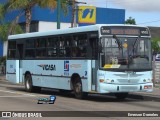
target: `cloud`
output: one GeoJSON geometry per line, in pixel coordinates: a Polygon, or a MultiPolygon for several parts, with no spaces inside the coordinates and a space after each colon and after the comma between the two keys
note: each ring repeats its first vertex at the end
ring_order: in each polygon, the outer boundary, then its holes
{"type": "Polygon", "coordinates": [[[87,5],[94,5],[100,7],[113,7],[120,8],[132,11],[145,12],[159,12],[160,14],[160,0],[77,0],[80,1],[85,1],[85,2],[89,4],[87,5]]]}
{"type": "Polygon", "coordinates": [[[132,11],[147,12],[160,12],[160,0],[119,0],[121,1],[112,0],[112,1],[110,0],[110,3],[114,5],[123,7],[125,9],[132,11]]]}

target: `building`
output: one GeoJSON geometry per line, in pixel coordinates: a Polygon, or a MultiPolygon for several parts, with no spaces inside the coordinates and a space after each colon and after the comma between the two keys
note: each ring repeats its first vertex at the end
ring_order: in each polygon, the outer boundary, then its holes
{"type": "MultiPolygon", "coordinates": [[[[95,19],[93,23],[83,23],[83,22],[78,24],[78,20],[80,17],[80,16],[77,11],[76,17],[77,16],[78,16],[76,20],[77,22],[77,26],[81,26],[95,24],[124,24],[125,20],[125,10],[123,9],[102,8],[97,8],[92,11],[92,8],[87,8],[91,6],[85,6],[83,9],[86,11],[85,14],[83,14],[83,19],[85,19],[89,16],[91,17],[95,17],[95,19]]],[[[56,9],[53,11],[49,9],[43,9],[38,6],[35,6],[32,10],[32,18],[30,32],[39,32],[44,31],[53,30],[57,29],[57,9],[56,9]]],[[[68,13],[66,16],[61,10],[61,15],[60,19],[61,23],[60,25],[61,29],[71,27],[72,10],[71,7],[68,7],[68,13]]],[[[0,56],[5,56],[7,53],[7,43],[1,43],[0,48],[0,56]]],[[[15,11],[6,15],[5,21],[8,22],[14,19],[16,15],[17,15],[19,11],[15,11]]],[[[19,23],[25,30],[25,16],[22,16],[19,21],[19,23]]],[[[83,10],[82,12],[80,8],[79,13],[83,13],[83,10]]]]}
{"type": "Polygon", "coordinates": [[[151,34],[152,38],[160,38],[160,27],[149,27],[151,34]]]}

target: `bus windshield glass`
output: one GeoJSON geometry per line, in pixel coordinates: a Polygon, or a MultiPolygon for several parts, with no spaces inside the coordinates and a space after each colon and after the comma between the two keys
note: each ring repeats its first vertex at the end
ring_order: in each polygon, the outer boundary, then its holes
{"type": "Polygon", "coordinates": [[[134,37],[120,37],[115,36],[111,37],[102,37],[100,43],[100,49],[101,47],[100,54],[100,68],[108,70],[112,70],[119,71],[119,70],[124,71],[130,70],[137,71],[141,71],[148,70],[152,68],[151,63],[151,43],[150,38],[134,37]]]}

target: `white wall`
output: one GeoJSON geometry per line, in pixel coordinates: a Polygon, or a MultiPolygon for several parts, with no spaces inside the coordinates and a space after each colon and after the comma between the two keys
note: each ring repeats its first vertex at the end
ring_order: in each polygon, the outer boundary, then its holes
{"type": "Polygon", "coordinates": [[[3,44],[3,56],[7,56],[7,51],[8,41],[5,41],[3,44]]]}
{"type": "MultiPolygon", "coordinates": [[[[48,31],[57,29],[57,23],[55,22],[51,22],[39,21],[39,29],[38,27],[39,32],[46,31],[48,31]]],[[[71,27],[71,23],[61,23],[60,26],[61,29],[67,28],[71,27]]]]}

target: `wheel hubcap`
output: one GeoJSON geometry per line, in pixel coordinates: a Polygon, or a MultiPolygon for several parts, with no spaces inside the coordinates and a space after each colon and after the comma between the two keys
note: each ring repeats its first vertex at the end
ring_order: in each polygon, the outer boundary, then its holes
{"type": "Polygon", "coordinates": [[[29,81],[27,79],[26,84],[27,89],[30,89],[29,81]]]}

